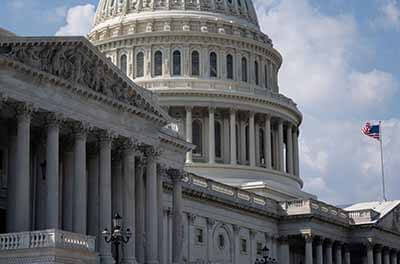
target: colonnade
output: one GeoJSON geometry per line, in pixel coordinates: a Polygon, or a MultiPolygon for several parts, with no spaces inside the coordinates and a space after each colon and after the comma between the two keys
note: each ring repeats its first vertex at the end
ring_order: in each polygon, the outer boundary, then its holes
{"type": "MultiPolygon", "coordinates": [[[[118,136],[105,129],[97,128],[83,122],[65,119],[61,114],[45,113],[45,127],[38,130],[45,132],[45,149],[44,162],[40,165],[47,187],[45,212],[39,212],[32,200],[38,195],[33,183],[32,171],[35,161],[32,157],[37,154],[31,148],[31,142],[40,140],[32,137],[32,121],[36,115],[36,109],[31,105],[24,103],[13,103],[12,107],[17,111],[15,129],[9,126],[10,135],[10,150],[9,160],[12,165],[9,169],[9,203],[7,213],[7,232],[11,233],[32,231],[43,225],[47,229],[60,229],[80,234],[97,236],[98,251],[105,263],[111,263],[111,249],[101,236],[105,227],[110,231],[113,213],[120,213],[124,219],[124,226],[136,231],[134,237],[124,248],[124,263],[149,263],[161,263],[163,258],[159,256],[159,241],[163,226],[158,224],[158,214],[162,205],[162,177],[172,177],[174,184],[173,204],[174,216],[173,224],[176,231],[181,229],[182,195],[181,177],[183,173],[179,170],[170,168],[160,169],[160,149],[150,146],[138,145],[135,139],[118,136]],[[117,174],[112,167],[112,160],[119,160],[121,170],[117,174]],[[39,225],[34,215],[44,213],[43,223],[39,225]],[[113,186],[114,180],[121,183],[115,192],[113,186]]],[[[181,257],[178,246],[174,252],[176,263],[181,257]]],[[[181,245],[181,236],[174,236],[174,245],[181,245]]]]}
{"type": "MultiPolygon", "coordinates": [[[[274,117],[269,114],[264,114],[248,111],[243,111],[232,108],[229,111],[229,117],[223,117],[226,125],[222,137],[225,139],[229,138],[229,144],[228,148],[229,158],[224,160],[229,160],[229,165],[248,165],[251,167],[264,167],[267,169],[273,169],[293,175],[299,176],[299,159],[298,136],[298,129],[293,123],[283,120],[282,118],[274,117]],[[263,145],[260,141],[260,130],[263,134],[263,145]],[[248,126],[248,138],[246,138],[246,126],[248,126]],[[264,158],[262,160],[260,153],[262,150],[264,158]]],[[[216,163],[215,149],[216,145],[215,124],[217,110],[225,111],[228,109],[209,107],[207,112],[208,130],[203,131],[208,134],[208,163],[212,164],[216,163]]],[[[187,106],[185,109],[186,115],[185,128],[187,141],[193,143],[193,106],[187,106]]],[[[188,151],[186,159],[187,163],[193,163],[193,151],[188,151]]]]}
{"type": "Polygon", "coordinates": [[[366,259],[365,263],[368,264],[398,264],[400,260],[400,250],[395,248],[392,248],[378,244],[368,243],[366,243],[365,246],[367,252],[366,255],[366,259]]]}

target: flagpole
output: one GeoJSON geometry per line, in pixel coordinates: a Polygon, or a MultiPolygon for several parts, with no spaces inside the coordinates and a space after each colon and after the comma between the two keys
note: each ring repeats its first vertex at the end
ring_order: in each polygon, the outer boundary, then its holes
{"type": "Polygon", "coordinates": [[[381,164],[382,182],[383,200],[386,201],[387,201],[386,192],[385,182],[384,167],[383,147],[383,138],[382,127],[382,123],[383,122],[379,121],[380,137],[379,139],[380,143],[381,159],[381,164]]]}

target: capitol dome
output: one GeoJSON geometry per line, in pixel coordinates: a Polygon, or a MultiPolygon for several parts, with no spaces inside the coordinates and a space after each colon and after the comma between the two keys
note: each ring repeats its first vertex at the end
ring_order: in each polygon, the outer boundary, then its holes
{"type": "Polygon", "coordinates": [[[282,56],[273,46],[270,38],[260,30],[254,6],[252,0],[101,0],[96,13],[95,24],[88,37],[110,60],[139,85],[157,94],[160,105],[164,107],[175,120],[174,124],[182,137],[196,145],[196,149],[187,154],[185,169],[189,172],[258,193],[277,200],[307,198],[311,196],[302,191],[303,183],[300,177],[298,139],[302,116],[294,102],[279,92],[278,73],[282,63],[282,56]]]}

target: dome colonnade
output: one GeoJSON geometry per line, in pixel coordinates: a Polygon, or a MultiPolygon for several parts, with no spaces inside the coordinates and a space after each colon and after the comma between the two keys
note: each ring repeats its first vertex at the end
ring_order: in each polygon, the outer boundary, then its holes
{"type": "Polygon", "coordinates": [[[302,116],[293,100],[279,93],[278,78],[278,71],[282,63],[282,58],[278,51],[274,49],[271,39],[260,30],[253,3],[249,0],[209,0],[189,1],[185,0],[169,1],[158,0],[148,1],[108,1],[102,0],[96,14],[95,25],[89,36],[90,40],[116,65],[139,85],[155,92],[160,103],[176,121],[176,125],[182,137],[198,147],[187,155],[186,171],[216,179],[225,183],[240,186],[255,182],[261,182],[275,189],[283,186],[284,199],[302,197],[301,190],[303,183],[300,179],[298,149],[298,137],[302,116]]]}

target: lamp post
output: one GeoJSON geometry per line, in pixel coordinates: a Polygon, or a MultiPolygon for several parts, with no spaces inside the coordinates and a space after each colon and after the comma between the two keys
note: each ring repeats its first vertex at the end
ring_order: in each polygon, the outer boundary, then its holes
{"type": "Polygon", "coordinates": [[[112,247],[112,256],[116,263],[117,264],[119,264],[119,245],[128,243],[132,234],[131,230],[129,228],[124,231],[122,227],[122,218],[118,213],[114,215],[113,222],[112,230],[111,232],[106,229],[103,230],[102,234],[106,242],[107,243],[111,243],[112,247]]]}
{"type": "Polygon", "coordinates": [[[265,245],[263,249],[262,248],[263,257],[261,258],[257,258],[255,264],[273,264],[277,263],[276,259],[269,257],[269,250],[265,245]]]}

